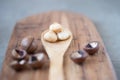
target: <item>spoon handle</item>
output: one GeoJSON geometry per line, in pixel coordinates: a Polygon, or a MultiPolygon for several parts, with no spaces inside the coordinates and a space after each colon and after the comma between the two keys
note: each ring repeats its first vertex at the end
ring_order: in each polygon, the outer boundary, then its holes
{"type": "Polygon", "coordinates": [[[52,59],[51,58],[50,63],[49,76],[49,80],[64,80],[64,76],[63,67],[63,57],[58,57],[60,58],[52,59]]]}

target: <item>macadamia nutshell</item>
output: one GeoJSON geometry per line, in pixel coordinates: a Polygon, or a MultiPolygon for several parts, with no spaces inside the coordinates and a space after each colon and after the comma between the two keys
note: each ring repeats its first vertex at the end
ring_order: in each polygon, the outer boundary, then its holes
{"type": "Polygon", "coordinates": [[[56,33],[58,33],[62,31],[62,26],[61,25],[57,23],[54,23],[50,25],[49,30],[51,30],[55,32],[56,33]]]}
{"type": "Polygon", "coordinates": [[[38,46],[37,41],[33,36],[28,36],[24,38],[23,38],[20,45],[21,45],[21,48],[25,50],[29,53],[31,53],[35,52],[38,46]]]}
{"type": "Polygon", "coordinates": [[[70,57],[73,61],[77,63],[81,63],[85,61],[85,60],[88,56],[88,53],[87,52],[83,50],[78,50],[80,51],[77,51],[71,54],[70,57]]]}
{"type": "Polygon", "coordinates": [[[50,30],[51,31],[46,32],[44,35],[44,39],[49,42],[56,42],[57,41],[57,37],[56,33],[50,30]]]}
{"type": "Polygon", "coordinates": [[[70,33],[66,31],[63,31],[59,33],[58,32],[57,36],[59,40],[65,40],[69,38],[70,37],[70,33]]]}
{"type": "Polygon", "coordinates": [[[17,60],[26,59],[27,59],[27,52],[25,50],[19,49],[13,49],[12,52],[12,57],[17,60]]]}

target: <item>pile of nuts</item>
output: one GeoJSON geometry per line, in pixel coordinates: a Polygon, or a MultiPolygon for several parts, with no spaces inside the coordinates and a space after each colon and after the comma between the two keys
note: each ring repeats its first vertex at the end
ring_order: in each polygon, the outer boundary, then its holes
{"type": "Polygon", "coordinates": [[[61,41],[68,39],[70,37],[70,33],[64,30],[62,26],[63,25],[61,25],[57,23],[54,23],[50,25],[49,29],[44,35],[44,39],[49,42],[53,42],[52,43],[54,42],[61,41]]]}
{"type": "Polygon", "coordinates": [[[34,51],[36,51],[38,47],[38,43],[36,39],[32,36],[28,36],[24,38],[23,38],[20,43],[20,45],[16,48],[12,50],[11,55],[13,59],[13,60],[10,64],[10,66],[16,70],[17,71],[22,70],[28,68],[34,68],[32,69],[40,68],[43,64],[45,62],[45,58],[46,58],[45,54],[41,52],[37,53],[34,51]]]}

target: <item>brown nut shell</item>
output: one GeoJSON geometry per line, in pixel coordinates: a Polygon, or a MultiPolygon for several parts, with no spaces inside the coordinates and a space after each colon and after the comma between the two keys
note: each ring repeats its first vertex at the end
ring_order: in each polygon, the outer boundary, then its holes
{"type": "Polygon", "coordinates": [[[37,41],[38,40],[35,40],[33,36],[30,36],[23,38],[20,45],[22,49],[26,50],[28,53],[34,53],[38,46],[37,41]]]}
{"type": "Polygon", "coordinates": [[[26,51],[22,49],[16,49],[18,48],[12,50],[12,57],[17,60],[26,59],[27,59],[27,52],[26,51]]]}
{"type": "Polygon", "coordinates": [[[75,63],[81,63],[85,61],[88,55],[88,53],[87,52],[83,50],[78,50],[80,51],[77,51],[71,54],[70,57],[75,63]]]}
{"type": "Polygon", "coordinates": [[[32,53],[36,51],[38,46],[37,40],[34,40],[31,44],[31,46],[27,49],[28,53],[32,53]]]}
{"type": "Polygon", "coordinates": [[[10,65],[11,67],[17,71],[20,71],[26,68],[26,60],[21,60],[19,61],[15,60],[11,62],[10,65]]]}
{"type": "Polygon", "coordinates": [[[34,69],[42,67],[45,61],[45,54],[43,53],[39,53],[35,54],[31,56],[30,56],[28,64],[34,69]]]}
{"type": "Polygon", "coordinates": [[[89,42],[84,48],[85,51],[89,53],[88,54],[92,55],[98,52],[99,48],[99,42],[97,41],[91,41],[93,42],[89,42]]]}

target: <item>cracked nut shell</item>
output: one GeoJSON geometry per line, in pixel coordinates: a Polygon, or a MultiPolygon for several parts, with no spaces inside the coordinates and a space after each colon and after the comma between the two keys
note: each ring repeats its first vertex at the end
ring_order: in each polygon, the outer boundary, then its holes
{"type": "Polygon", "coordinates": [[[18,71],[22,70],[26,68],[26,60],[21,60],[19,61],[15,60],[11,62],[10,65],[11,67],[17,71],[18,71]]]}
{"type": "Polygon", "coordinates": [[[91,41],[93,42],[89,42],[84,48],[84,50],[90,54],[91,55],[92,55],[98,52],[99,48],[99,42],[97,41],[91,41]]]}
{"type": "Polygon", "coordinates": [[[34,40],[36,39],[32,36],[28,36],[24,38],[23,38],[20,45],[22,49],[26,50],[28,53],[34,53],[38,46],[37,40],[34,40]]]}
{"type": "Polygon", "coordinates": [[[27,52],[25,50],[21,49],[13,49],[12,52],[12,57],[17,60],[26,59],[27,59],[27,52]]]}
{"type": "Polygon", "coordinates": [[[77,51],[71,54],[70,57],[75,63],[81,63],[85,61],[88,55],[88,53],[87,52],[83,50],[78,50],[80,51],[77,51]]]}
{"type": "Polygon", "coordinates": [[[30,57],[28,63],[31,67],[35,69],[38,68],[42,67],[43,63],[44,65],[45,59],[45,54],[43,53],[39,53],[35,54],[31,56],[30,57]]]}

